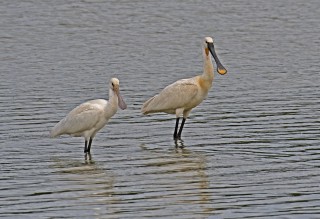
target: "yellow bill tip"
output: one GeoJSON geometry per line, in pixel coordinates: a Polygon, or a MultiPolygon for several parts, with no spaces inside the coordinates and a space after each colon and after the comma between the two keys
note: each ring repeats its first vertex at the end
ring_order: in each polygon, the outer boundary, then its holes
{"type": "Polygon", "coordinates": [[[219,74],[223,75],[227,73],[227,70],[224,68],[218,68],[217,70],[219,74]]]}

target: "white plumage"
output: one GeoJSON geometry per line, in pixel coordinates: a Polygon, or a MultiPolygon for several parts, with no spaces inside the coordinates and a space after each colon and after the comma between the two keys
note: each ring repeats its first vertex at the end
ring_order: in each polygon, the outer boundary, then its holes
{"type": "Polygon", "coordinates": [[[98,131],[105,126],[110,118],[117,112],[118,106],[122,109],[126,109],[126,105],[122,98],[120,94],[119,87],[119,80],[116,78],[111,78],[109,86],[109,101],[102,99],[98,99],[85,102],[78,106],[68,113],[68,115],[55,125],[50,134],[51,137],[55,137],[61,135],[66,134],[77,137],[85,137],[85,144],[84,153],[90,153],[91,144],[93,139],[98,131]]]}
{"type": "Polygon", "coordinates": [[[210,37],[205,37],[203,45],[203,49],[204,67],[203,74],[190,78],[186,79],[182,79],[175,82],[166,87],[158,94],[151,98],[143,104],[141,111],[144,114],[148,114],[162,112],[176,115],[176,124],[174,134],[174,139],[180,139],[182,131],[185,121],[192,109],[201,103],[207,96],[208,92],[212,85],[214,75],[213,72],[213,66],[210,54],[211,53],[214,58],[217,65],[217,70],[219,74],[226,74],[227,70],[223,67],[218,58],[215,52],[213,43],[213,39],[210,37]],[[180,116],[184,116],[180,128],[178,133],[179,120],[180,116]]]}

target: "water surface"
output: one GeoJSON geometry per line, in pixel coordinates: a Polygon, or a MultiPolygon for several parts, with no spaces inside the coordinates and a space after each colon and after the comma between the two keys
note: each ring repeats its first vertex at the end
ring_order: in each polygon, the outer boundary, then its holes
{"type": "Polygon", "coordinates": [[[318,1],[287,0],[281,1],[109,1],[14,1],[0,2],[1,31],[0,36],[0,120],[1,168],[0,191],[0,217],[23,218],[286,218],[317,218],[320,213],[319,172],[319,124],[319,87],[320,5],[318,1]],[[141,116],[140,109],[143,102],[177,79],[192,77],[202,72],[201,42],[204,36],[213,36],[217,52],[228,73],[223,76],[216,74],[213,87],[205,101],[193,110],[185,125],[183,140],[176,145],[172,138],[175,120],[172,115],[159,114],[150,116],[141,116]],[[86,160],[83,154],[84,139],[64,136],[56,139],[49,139],[48,132],[70,109],[87,100],[108,97],[108,80],[116,75],[120,80],[122,93],[129,109],[117,113],[107,126],[97,134],[92,147],[92,158],[86,160]]]}

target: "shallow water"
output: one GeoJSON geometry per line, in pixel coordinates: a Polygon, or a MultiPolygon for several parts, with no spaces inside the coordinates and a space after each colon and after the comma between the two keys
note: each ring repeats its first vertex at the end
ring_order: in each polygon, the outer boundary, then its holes
{"type": "Polygon", "coordinates": [[[0,36],[0,95],[0,141],[2,153],[0,160],[1,173],[0,184],[0,217],[28,218],[222,218],[317,218],[320,213],[319,172],[320,151],[319,146],[319,85],[320,5],[318,1],[215,1],[72,1],[31,1],[1,1],[0,6],[1,31],[0,36]],[[229,73],[223,76],[216,74],[213,87],[205,101],[193,110],[183,132],[183,140],[176,145],[172,138],[175,120],[172,115],[157,114],[143,117],[139,112],[143,102],[177,79],[191,77],[202,72],[201,42],[204,36],[213,36],[218,54],[229,73]],[[107,126],[98,133],[93,143],[91,161],[83,156],[83,139],[64,136],[56,139],[49,139],[48,132],[69,110],[84,101],[97,98],[107,98],[107,82],[113,75],[120,79],[122,94],[128,105],[128,109],[117,113],[107,126]]]}

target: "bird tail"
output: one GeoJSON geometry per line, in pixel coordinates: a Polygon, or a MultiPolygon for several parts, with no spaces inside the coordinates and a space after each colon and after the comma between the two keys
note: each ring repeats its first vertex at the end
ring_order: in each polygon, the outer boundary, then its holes
{"type": "Polygon", "coordinates": [[[50,137],[53,138],[59,135],[58,134],[58,133],[56,129],[54,127],[50,132],[50,137]]]}
{"type": "Polygon", "coordinates": [[[142,107],[141,112],[145,115],[147,115],[150,111],[149,107],[151,102],[154,100],[155,96],[151,98],[144,103],[142,107]]]}
{"type": "Polygon", "coordinates": [[[63,120],[62,120],[54,126],[50,132],[50,137],[53,138],[58,136],[62,134],[63,132],[62,128],[63,120]]]}

